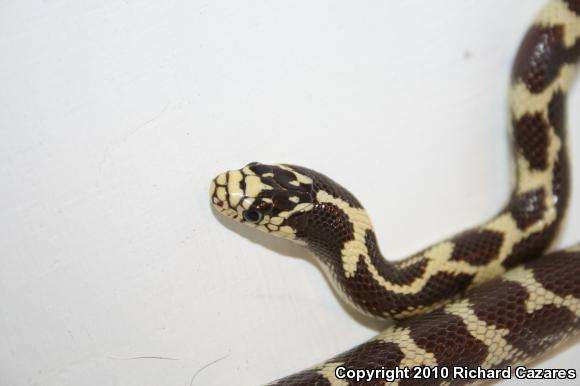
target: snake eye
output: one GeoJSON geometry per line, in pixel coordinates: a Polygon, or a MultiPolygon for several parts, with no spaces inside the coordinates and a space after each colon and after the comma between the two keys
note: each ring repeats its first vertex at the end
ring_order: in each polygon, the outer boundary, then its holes
{"type": "Polygon", "coordinates": [[[263,216],[262,213],[256,210],[247,210],[243,212],[243,216],[246,221],[254,224],[258,223],[262,220],[263,216]]]}

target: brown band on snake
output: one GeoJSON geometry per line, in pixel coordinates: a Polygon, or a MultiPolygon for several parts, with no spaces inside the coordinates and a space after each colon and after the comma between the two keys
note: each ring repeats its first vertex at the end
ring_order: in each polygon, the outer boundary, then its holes
{"type": "Polygon", "coordinates": [[[556,235],[558,230],[557,225],[553,223],[545,228],[543,232],[533,234],[517,243],[515,243],[512,249],[512,253],[503,261],[502,266],[508,269],[510,269],[537,256],[536,250],[541,250],[553,240],[556,235]]]}
{"type": "Polygon", "coordinates": [[[570,334],[570,330],[577,322],[577,318],[570,310],[553,305],[546,305],[539,310],[525,316],[525,322],[518,326],[518,331],[512,330],[505,338],[512,346],[524,352],[531,358],[536,357],[564,338],[570,334]]]}
{"type": "Polygon", "coordinates": [[[578,266],[578,262],[573,255],[563,252],[552,254],[560,261],[560,265],[554,265],[551,261],[544,259],[537,261],[534,266],[535,268],[533,272],[534,277],[543,288],[556,294],[563,298],[570,296],[580,299],[580,286],[569,284],[580,279],[580,269],[578,266]]]}
{"type": "Polygon", "coordinates": [[[565,30],[561,24],[556,26],[535,26],[530,29],[525,37],[516,57],[513,69],[512,78],[514,81],[518,79],[523,80],[529,90],[534,93],[541,93],[558,76],[563,64],[576,62],[580,53],[580,42],[576,41],[575,45],[570,48],[565,47],[563,42],[565,30]]]}
{"type": "Polygon", "coordinates": [[[529,298],[529,294],[525,288],[516,282],[498,280],[491,282],[485,283],[480,286],[473,289],[470,294],[470,303],[474,312],[478,319],[502,329],[512,330],[516,328],[518,322],[526,313],[525,301],[529,298]],[[509,303],[510,309],[506,315],[500,311],[506,308],[509,303]]]}
{"type": "Polygon", "coordinates": [[[518,199],[514,201],[510,208],[511,215],[512,215],[516,222],[518,227],[523,230],[536,223],[541,220],[542,217],[546,210],[545,201],[545,194],[544,189],[541,188],[521,194],[518,199]]]}
{"type": "Polygon", "coordinates": [[[549,138],[548,135],[549,125],[544,119],[540,112],[532,114],[526,114],[518,120],[513,122],[515,142],[519,149],[530,164],[531,168],[539,170],[544,170],[548,165],[548,157],[547,150],[549,138]]]}
{"type": "Polygon", "coordinates": [[[439,366],[465,366],[474,367],[482,364],[484,360],[488,355],[489,349],[483,342],[471,335],[466,326],[464,321],[461,317],[450,314],[443,309],[439,309],[424,315],[424,318],[410,318],[400,323],[401,327],[406,328],[410,330],[410,336],[418,347],[422,348],[427,352],[432,353],[439,366]]]}
{"type": "Polygon", "coordinates": [[[465,232],[453,238],[455,246],[450,260],[458,261],[462,260],[476,266],[488,264],[497,257],[504,240],[503,234],[494,231],[473,229],[465,232]]]}

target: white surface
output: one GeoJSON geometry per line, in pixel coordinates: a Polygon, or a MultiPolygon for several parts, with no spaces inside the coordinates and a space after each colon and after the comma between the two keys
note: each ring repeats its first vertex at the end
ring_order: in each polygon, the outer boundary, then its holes
{"type": "MultiPolygon", "coordinates": [[[[359,197],[373,217],[384,253],[395,260],[489,217],[506,201],[510,185],[505,106],[508,71],[520,37],[543,0],[521,2],[460,0],[443,2],[417,1],[383,2],[305,1],[4,1],[0,2],[0,214],[0,386],[43,385],[255,385],[312,365],[372,336],[376,332],[344,311],[313,263],[292,256],[305,256],[301,249],[216,219],[207,201],[208,182],[217,173],[252,161],[296,163],[315,168],[339,180],[359,197]],[[220,361],[198,372],[203,366],[221,357],[220,361]],[[130,359],[155,356],[173,359],[130,359]]],[[[570,144],[574,181],[580,181],[580,87],[575,88],[570,103],[570,144]]],[[[577,241],[580,228],[580,195],[576,188],[559,246],[577,241]]],[[[542,367],[579,368],[580,344],[540,363],[542,367]]]]}

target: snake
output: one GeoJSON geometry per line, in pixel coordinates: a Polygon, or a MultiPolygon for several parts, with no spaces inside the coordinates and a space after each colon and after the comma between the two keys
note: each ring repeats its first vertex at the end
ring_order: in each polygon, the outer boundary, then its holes
{"type": "Polygon", "coordinates": [[[210,183],[210,202],[219,214],[277,237],[288,239],[306,247],[313,255],[341,298],[361,314],[393,321],[383,332],[365,343],[305,370],[273,382],[277,385],[438,384],[461,384],[475,381],[442,372],[438,376],[419,379],[402,375],[392,380],[379,376],[366,380],[347,376],[362,370],[384,372],[389,369],[501,369],[507,366],[527,364],[580,331],[580,245],[545,254],[560,229],[568,205],[570,185],[568,154],[566,148],[566,99],[580,54],[580,0],[549,0],[539,12],[522,40],[514,60],[509,85],[509,110],[508,129],[511,141],[515,176],[512,190],[506,204],[495,216],[479,225],[447,238],[399,261],[386,260],[381,253],[369,215],[351,192],[327,176],[311,169],[291,164],[267,164],[252,162],[241,168],[229,170],[216,176],[210,183]]]}

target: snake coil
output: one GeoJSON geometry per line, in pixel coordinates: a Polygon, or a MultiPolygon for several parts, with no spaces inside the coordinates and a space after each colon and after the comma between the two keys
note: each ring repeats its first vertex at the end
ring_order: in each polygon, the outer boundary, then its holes
{"type": "MultiPolygon", "coordinates": [[[[491,369],[526,363],[580,330],[580,245],[539,258],[556,235],[568,203],[569,178],[565,138],[565,101],[580,52],[580,0],[551,0],[539,13],[523,40],[513,66],[509,97],[509,106],[516,177],[511,197],[502,211],[481,225],[433,245],[401,261],[389,262],[381,255],[369,216],[354,195],[328,177],[307,168],[287,164],[270,165],[255,163],[219,175],[211,182],[210,195],[214,207],[222,214],[276,236],[293,240],[304,245],[313,252],[338,292],[348,303],[361,312],[378,318],[398,319],[393,325],[371,340],[309,369],[276,381],[275,385],[354,385],[358,382],[337,378],[336,369],[389,369],[420,366],[457,366],[491,369]]],[[[398,379],[398,384],[465,383],[454,379],[398,379]]],[[[375,380],[373,384],[383,384],[384,380],[375,380]]]]}

